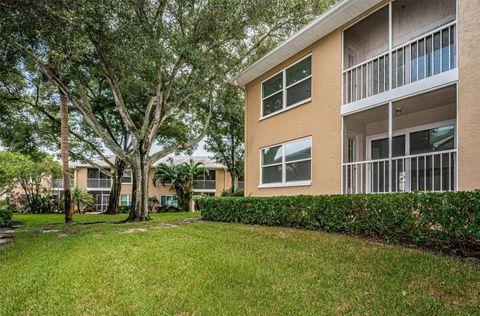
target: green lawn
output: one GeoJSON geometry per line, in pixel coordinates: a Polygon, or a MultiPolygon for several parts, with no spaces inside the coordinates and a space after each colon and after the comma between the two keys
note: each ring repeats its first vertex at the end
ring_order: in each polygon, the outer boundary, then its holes
{"type": "Polygon", "coordinates": [[[0,250],[0,314],[40,314],[47,315],[70,314],[184,314],[208,315],[227,314],[245,315],[300,314],[312,315],[325,314],[424,314],[480,314],[480,265],[451,257],[442,257],[430,253],[393,246],[387,246],[342,236],[301,230],[208,222],[171,224],[164,223],[195,216],[196,214],[173,213],[154,215],[154,220],[147,223],[113,224],[127,216],[75,215],[75,225],[66,228],[60,215],[16,215],[15,219],[23,222],[24,226],[15,233],[15,241],[0,250]],[[48,227],[62,230],[43,234],[39,227],[48,227]],[[77,223],[102,222],[88,225],[77,223]]]}

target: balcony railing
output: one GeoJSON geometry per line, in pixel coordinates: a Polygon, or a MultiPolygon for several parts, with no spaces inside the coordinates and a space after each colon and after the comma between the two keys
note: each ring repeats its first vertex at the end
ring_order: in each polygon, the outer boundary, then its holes
{"type": "MultiPolygon", "coordinates": [[[[64,187],[64,180],[62,179],[52,179],[52,188],[55,189],[63,189],[64,187]]],[[[73,186],[74,184],[74,182],[72,178],[70,181],[70,185],[73,186]]]]}
{"type": "Polygon", "coordinates": [[[369,193],[403,192],[418,191],[455,191],[456,189],[457,150],[449,150],[447,151],[435,152],[423,154],[375,160],[346,163],[342,164],[343,172],[343,185],[342,192],[346,194],[369,193]],[[389,174],[391,174],[391,183],[390,181],[389,174]]]}
{"type": "Polygon", "coordinates": [[[452,69],[456,68],[456,22],[452,22],[426,34],[365,61],[355,66],[349,68],[343,71],[344,104],[353,102],[390,90],[390,79],[389,75],[390,69],[390,58],[391,60],[391,83],[392,89],[427,78],[452,69]]]}
{"type": "Polygon", "coordinates": [[[90,188],[108,188],[108,190],[111,186],[111,179],[99,178],[88,178],[87,181],[87,187],[90,188]]]}
{"type": "Polygon", "coordinates": [[[193,185],[193,190],[199,191],[204,190],[215,190],[216,188],[216,181],[214,180],[194,180],[193,185]]]}

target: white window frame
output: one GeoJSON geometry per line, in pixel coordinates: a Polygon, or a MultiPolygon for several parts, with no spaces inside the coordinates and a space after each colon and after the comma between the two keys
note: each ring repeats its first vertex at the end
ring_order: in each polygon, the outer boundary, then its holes
{"type": "Polygon", "coordinates": [[[120,201],[119,201],[120,206],[131,206],[132,201],[131,196],[132,195],[126,194],[121,194],[120,197],[120,201]],[[122,196],[126,196],[128,198],[126,199],[128,204],[126,205],[122,204],[122,196]]]}
{"type": "MultiPolygon", "coordinates": [[[[398,136],[405,136],[405,155],[402,157],[407,157],[411,155],[410,152],[410,134],[418,132],[423,131],[450,126],[454,125],[454,150],[458,150],[457,139],[457,125],[456,119],[448,120],[420,125],[399,130],[392,132],[392,138],[398,136]]],[[[371,146],[372,142],[376,140],[388,138],[388,133],[381,133],[372,135],[366,137],[366,156],[368,161],[372,160],[371,155],[371,146]]],[[[371,174],[369,173],[366,179],[366,187],[370,188],[372,183],[371,174]]],[[[410,167],[406,166],[407,170],[405,172],[408,174],[410,171],[410,167]]],[[[390,159],[387,157],[388,158],[376,159],[379,160],[390,159]]],[[[400,157],[393,157],[391,159],[397,159],[400,157]]],[[[393,144],[390,141],[389,145],[393,144]]],[[[425,153],[426,156],[430,153],[425,153]]]]}
{"type": "MultiPolygon", "coordinates": [[[[268,118],[286,111],[311,101],[313,92],[313,89],[311,89],[311,96],[305,99],[291,105],[287,107],[287,90],[311,78],[313,73],[313,60],[312,58],[311,70],[311,74],[308,76],[286,87],[286,71],[297,64],[310,57],[312,57],[312,53],[308,54],[294,63],[286,67],[279,71],[262,81],[260,87],[261,91],[260,96],[260,102],[261,106],[260,119],[261,120],[268,118]],[[278,93],[282,93],[282,109],[278,110],[267,115],[263,115],[264,111],[263,104],[264,100],[278,93]],[[279,90],[266,96],[263,96],[263,84],[267,81],[276,76],[282,72],[282,89],[279,90]]],[[[311,86],[313,85],[311,82],[311,86]]]]}
{"type": "MultiPolygon", "coordinates": [[[[457,136],[456,138],[457,131],[457,127],[456,120],[455,119],[451,120],[448,120],[432,123],[417,126],[399,130],[392,132],[392,137],[401,136],[405,136],[405,156],[410,156],[410,134],[413,133],[432,129],[445,127],[453,125],[454,127],[454,149],[457,149],[457,136]]],[[[382,133],[378,134],[372,135],[366,137],[367,148],[367,160],[371,160],[371,143],[376,140],[388,138],[388,133],[382,133]]],[[[391,159],[396,158],[395,156],[391,159]]]]}
{"type": "Polygon", "coordinates": [[[133,182],[133,171],[131,170],[126,170],[125,169],[124,174],[127,172],[130,172],[131,176],[130,177],[130,182],[124,182],[123,179],[123,175],[121,180],[122,182],[122,184],[132,184],[133,182]]]}
{"type": "Polygon", "coordinates": [[[313,178],[313,145],[312,136],[303,137],[291,140],[284,143],[279,143],[272,145],[260,148],[259,155],[260,153],[259,165],[260,167],[259,188],[285,187],[306,186],[310,186],[313,178]],[[285,162],[285,145],[303,140],[310,139],[310,144],[311,154],[310,158],[301,159],[285,162]],[[310,160],[310,168],[311,172],[310,176],[310,180],[292,181],[286,181],[286,164],[298,162],[306,161],[310,160]],[[263,177],[263,167],[279,166],[277,165],[282,165],[282,181],[273,183],[262,183],[263,177]],[[275,147],[281,146],[282,162],[278,163],[271,164],[264,166],[262,162],[262,156],[263,150],[275,147]]]}
{"type": "Polygon", "coordinates": [[[171,195],[161,194],[160,196],[160,200],[159,202],[160,206],[165,205],[172,207],[178,207],[178,197],[175,195],[171,195]],[[176,198],[177,202],[177,206],[173,206],[168,204],[168,199],[171,198],[176,198]],[[162,201],[162,197],[165,197],[166,203],[167,204],[162,204],[161,199],[162,201]]]}

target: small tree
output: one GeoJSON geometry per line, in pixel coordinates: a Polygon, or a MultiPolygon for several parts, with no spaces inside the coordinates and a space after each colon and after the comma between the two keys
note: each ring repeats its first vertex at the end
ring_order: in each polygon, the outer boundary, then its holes
{"type": "Polygon", "coordinates": [[[159,182],[163,185],[170,184],[172,191],[176,192],[179,209],[186,211],[190,211],[190,202],[193,196],[193,183],[194,179],[206,173],[207,169],[203,167],[202,163],[198,162],[196,163],[192,159],[187,163],[176,165],[163,163],[159,164],[153,177],[154,185],[159,182]]]}
{"type": "Polygon", "coordinates": [[[89,206],[93,206],[95,203],[95,199],[93,195],[82,189],[78,187],[75,187],[72,192],[72,202],[75,204],[77,208],[77,212],[80,214],[84,208],[84,207],[89,206]]]}
{"type": "Polygon", "coordinates": [[[243,98],[240,94],[239,90],[229,85],[222,93],[218,99],[220,103],[212,119],[212,125],[210,123],[204,148],[213,154],[213,159],[217,162],[225,166],[231,177],[231,186],[230,190],[232,193],[236,191],[238,178],[243,175],[244,165],[244,121],[243,98]]]}
{"type": "Polygon", "coordinates": [[[29,212],[36,213],[50,212],[52,209],[50,198],[50,179],[58,176],[61,172],[61,166],[59,162],[54,160],[51,156],[47,155],[40,156],[35,160],[25,155],[19,153],[7,152],[0,152],[0,187],[5,188],[7,192],[18,186],[22,189],[25,197],[24,203],[29,212]]]}

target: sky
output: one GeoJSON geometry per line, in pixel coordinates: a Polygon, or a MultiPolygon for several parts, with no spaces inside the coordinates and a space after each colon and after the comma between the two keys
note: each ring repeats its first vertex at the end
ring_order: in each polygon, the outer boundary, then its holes
{"type": "MultiPolygon", "coordinates": [[[[193,153],[192,155],[195,156],[212,156],[212,154],[203,148],[205,143],[203,139],[198,145],[196,149],[193,153]]],[[[160,148],[159,146],[153,145],[152,148],[152,152],[155,152],[159,150],[160,148]]]]}

